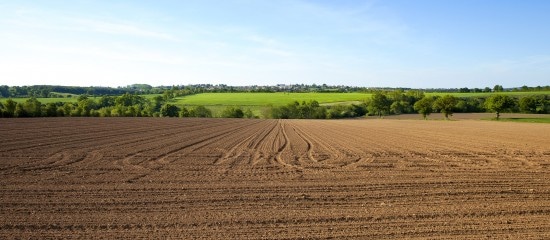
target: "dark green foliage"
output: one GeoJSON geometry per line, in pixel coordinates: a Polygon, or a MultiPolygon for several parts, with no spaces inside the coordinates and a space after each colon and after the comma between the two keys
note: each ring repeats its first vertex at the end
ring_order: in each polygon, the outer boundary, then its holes
{"type": "Polygon", "coordinates": [[[15,108],[14,114],[14,118],[15,117],[19,118],[30,117],[30,116],[26,111],[23,104],[19,103],[18,102],[15,108]]]}
{"type": "Polygon", "coordinates": [[[3,86],[0,86],[0,97],[2,97],[6,98],[10,97],[9,87],[5,85],[1,85],[3,86]]]}
{"type": "Polygon", "coordinates": [[[54,117],[58,116],[58,110],[57,112],[58,106],[54,103],[47,103],[45,106],[45,116],[48,117],[54,117]]]}
{"type": "Polygon", "coordinates": [[[499,120],[501,111],[502,112],[508,110],[515,106],[515,102],[514,99],[506,95],[503,95],[499,94],[497,95],[493,95],[487,99],[486,104],[488,110],[494,112],[496,112],[496,119],[499,120]]]}
{"type": "Polygon", "coordinates": [[[363,104],[359,105],[353,104],[349,105],[334,105],[329,107],[327,111],[326,118],[330,119],[351,118],[365,116],[367,113],[367,105],[363,104]]]}
{"type": "Polygon", "coordinates": [[[243,118],[244,116],[244,114],[243,110],[239,107],[229,106],[221,113],[221,117],[224,118],[243,118]]]}
{"type": "Polygon", "coordinates": [[[416,102],[415,102],[414,106],[414,110],[421,114],[425,120],[426,118],[427,120],[427,116],[430,115],[433,110],[432,105],[433,107],[433,98],[431,97],[424,97],[416,102]]]}
{"type": "Polygon", "coordinates": [[[212,111],[207,108],[203,106],[195,106],[189,110],[189,117],[207,118],[211,118],[212,116],[212,111]]]}
{"type": "Polygon", "coordinates": [[[390,113],[390,110],[392,102],[383,92],[379,91],[376,91],[372,96],[368,104],[369,113],[381,117],[390,113]]]}
{"type": "Polygon", "coordinates": [[[180,109],[179,116],[182,117],[190,117],[190,113],[188,109],[185,107],[181,107],[180,109]]]}
{"type": "Polygon", "coordinates": [[[79,116],[90,116],[90,112],[95,109],[97,109],[97,104],[94,100],[90,99],[84,95],[82,95],[78,98],[77,109],[78,107],[78,112],[80,112],[79,116]]]}
{"type": "Polygon", "coordinates": [[[176,106],[171,104],[166,104],[161,107],[160,113],[162,117],[178,117],[179,115],[180,110],[179,107],[176,106]]]}
{"type": "Polygon", "coordinates": [[[433,106],[434,109],[444,114],[445,119],[449,119],[449,116],[452,116],[453,113],[458,100],[457,98],[451,95],[446,95],[442,97],[439,97],[434,101],[433,106]]]}
{"type": "Polygon", "coordinates": [[[4,115],[6,111],[5,108],[4,104],[1,102],[0,103],[0,117],[5,117],[4,115]]]}
{"type": "Polygon", "coordinates": [[[126,106],[141,105],[145,104],[147,101],[144,97],[137,95],[125,93],[125,94],[122,95],[116,98],[115,101],[116,105],[126,106]]]}
{"type": "Polygon", "coordinates": [[[42,105],[36,98],[32,97],[25,101],[25,102],[23,105],[24,110],[24,114],[21,112],[19,113],[26,116],[27,117],[41,117],[42,115],[42,105]]]}
{"type": "Polygon", "coordinates": [[[310,101],[304,101],[300,103],[296,101],[292,103],[283,106],[275,107],[271,107],[267,117],[278,119],[323,119],[327,117],[327,107],[320,106],[318,102],[314,100],[310,101]]]}
{"type": "Polygon", "coordinates": [[[17,103],[11,99],[9,99],[5,102],[4,106],[3,117],[15,117],[15,111],[17,103]]]}
{"type": "Polygon", "coordinates": [[[550,113],[550,96],[546,95],[533,95],[531,96],[526,96],[519,99],[519,111],[526,113],[538,113],[542,114],[546,113],[550,113]]]}
{"type": "Polygon", "coordinates": [[[98,108],[109,107],[113,106],[117,103],[115,102],[116,98],[111,96],[110,96],[104,96],[100,98],[98,104],[97,103],[98,108]]]}
{"type": "Polygon", "coordinates": [[[151,103],[153,111],[155,112],[160,111],[161,106],[165,103],[165,99],[161,96],[159,95],[160,96],[156,96],[152,99],[152,103],[151,103]]]}
{"type": "Polygon", "coordinates": [[[255,116],[250,108],[247,108],[244,112],[244,117],[247,118],[256,118],[256,116],[255,116]]]}
{"type": "MultiPolygon", "coordinates": [[[[438,111],[443,113],[447,119],[454,112],[483,112],[492,111],[497,113],[497,119],[502,111],[532,113],[550,113],[550,95],[534,95],[519,97],[504,94],[509,101],[503,108],[487,101],[495,101],[496,95],[487,98],[483,96],[476,96],[457,98],[450,95],[439,97],[426,98],[423,92],[418,90],[396,90],[392,91],[368,90],[374,94],[362,104],[341,104],[320,106],[319,102],[313,100],[300,102],[296,101],[282,106],[267,106],[262,111],[262,115],[267,118],[327,119],[360,117],[366,114],[380,116],[388,114],[421,113],[425,119],[431,112],[438,111]],[[433,102],[430,106],[429,102],[433,102]]],[[[212,117],[212,112],[204,106],[199,106],[192,108],[179,107],[173,104],[175,97],[193,94],[199,91],[207,91],[203,88],[181,87],[162,88],[160,92],[157,88],[150,89],[146,86],[135,86],[135,90],[140,89],[155,91],[163,95],[157,95],[150,100],[140,95],[127,93],[117,96],[111,96],[91,97],[85,93],[77,97],[76,102],[54,103],[41,104],[36,98],[32,97],[19,104],[10,99],[0,102],[0,117],[41,117],[70,116],[79,117],[83,116],[98,117],[140,117],[163,116],[200,117],[212,117]],[[176,114],[166,107],[177,108],[176,114]]],[[[0,94],[5,95],[40,95],[49,88],[31,87],[14,87],[0,86],[0,94]]],[[[221,117],[242,118],[256,118],[251,109],[244,110],[239,107],[227,107],[220,115],[221,117]]],[[[524,86],[519,90],[540,91],[549,89],[550,87],[543,87],[529,88],[524,86]]],[[[471,92],[478,92],[484,90],[478,89],[467,89],[471,92]]],[[[497,91],[504,90],[499,86],[495,86],[497,91]]],[[[240,91],[236,88],[230,91],[240,91]]],[[[493,91],[489,87],[487,91],[493,91]]]]}

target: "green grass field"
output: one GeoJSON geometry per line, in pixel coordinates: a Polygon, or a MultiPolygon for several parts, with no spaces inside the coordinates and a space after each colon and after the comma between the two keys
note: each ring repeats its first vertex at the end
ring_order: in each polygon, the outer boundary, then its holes
{"type": "MultiPolygon", "coordinates": [[[[250,107],[255,109],[260,106],[273,105],[278,106],[290,103],[294,101],[304,101],[317,100],[320,104],[331,105],[329,104],[345,103],[360,102],[370,98],[372,94],[366,93],[204,93],[182,97],[175,98],[175,103],[179,105],[193,106],[200,105],[215,107],[216,106],[233,106],[250,107]]],[[[449,94],[458,97],[486,97],[496,93],[426,93],[427,96],[441,96],[449,94]]],[[[543,91],[541,92],[506,92],[498,93],[512,96],[541,95],[550,95],[550,91],[543,91]]],[[[44,104],[54,102],[76,102],[78,98],[36,98],[44,104]]],[[[24,102],[29,98],[12,98],[17,102],[24,102]]],[[[149,99],[160,94],[151,94],[149,95],[141,95],[149,99]]],[[[0,101],[5,101],[7,98],[0,98],[0,101]]]]}
{"type": "Polygon", "coordinates": [[[534,123],[550,123],[550,118],[502,118],[498,121],[516,122],[534,123]]]}
{"type": "MultiPolygon", "coordinates": [[[[62,103],[69,102],[73,103],[77,102],[77,98],[37,98],[37,100],[43,104],[59,102],[64,102],[62,103]]],[[[15,102],[22,103],[29,99],[30,98],[12,98],[15,102]]],[[[4,102],[8,99],[6,98],[0,98],[0,101],[4,102]]]]}
{"type": "Polygon", "coordinates": [[[305,101],[315,100],[322,104],[325,103],[346,102],[357,101],[363,101],[371,97],[371,94],[361,93],[205,93],[177,98],[175,103],[183,105],[228,106],[263,106],[270,105],[278,106],[287,104],[296,101],[300,102],[305,101]]]}

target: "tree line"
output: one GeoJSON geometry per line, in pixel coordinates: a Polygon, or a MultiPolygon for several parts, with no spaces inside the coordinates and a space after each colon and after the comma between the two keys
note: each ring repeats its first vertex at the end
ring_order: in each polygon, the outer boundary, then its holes
{"type": "MultiPolygon", "coordinates": [[[[497,120],[502,112],[549,114],[550,110],[550,95],[527,95],[520,97],[514,97],[502,94],[494,94],[487,97],[466,97],[460,98],[452,95],[438,96],[426,96],[423,91],[413,90],[407,91],[397,90],[395,91],[375,91],[371,97],[362,102],[350,104],[320,105],[316,100],[297,102],[297,101],[281,106],[267,106],[262,111],[263,118],[288,119],[332,119],[360,117],[365,115],[381,117],[388,115],[418,113],[426,118],[433,113],[442,113],[447,120],[453,113],[484,112],[495,112],[497,120]]],[[[125,93],[119,96],[104,96],[97,98],[92,98],[86,95],[80,95],[76,102],[60,102],[43,104],[34,97],[20,103],[10,99],[0,103],[0,117],[8,118],[13,117],[151,117],[214,117],[212,111],[204,106],[196,106],[190,107],[174,104],[172,98],[186,93],[179,90],[165,90],[163,94],[149,99],[137,94],[125,93]]],[[[233,118],[258,118],[250,109],[243,109],[237,106],[228,106],[216,117],[233,118]]]]}
{"type": "MultiPolygon", "coordinates": [[[[8,86],[4,85],[0,86],[0,97],[6,98],[27,97],[47,98],[76,97],[79,95],[98,96],[118,96],[126,93],[137,94],[162,94],[168,90],[179,96],[203,93],[209,92],[214,93],[237,92],[333,92],[357,92],[374,93],[380,91],[410,91],[415,89],[399,88],[378,88],[358,87],[339,85],[333,86],[325,84],[318,85],[316,84],[280,84],[273,86],[260,86],[256,85],[246,86],[230,86],[223,84],[198,84],[166,86],[160,86],[154,87],[147,84],[133,84],[128,86],[115,88],[109,87],[89,87],[67,86],[38,85],[30,86],[8,86]]],[[[525,92],[550,91],[550,86],[541,86],[531,87],[525,86],[514,88],[505,88],[501,85],[495,85],[494,87],[476,88],[467,88],[427,89],[416,89],[420,91],[427,92],[462,93],[481,93],[518,91],[525,92]]]]}

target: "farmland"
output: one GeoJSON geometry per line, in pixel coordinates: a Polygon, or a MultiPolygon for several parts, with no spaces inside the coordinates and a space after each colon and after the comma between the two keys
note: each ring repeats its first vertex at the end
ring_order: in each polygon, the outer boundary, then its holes
{"type": "Polygon", "coordinates": [[[252,106],[282,105],[296,101],[300,102],[305,101],[315,100],[321,103],[350,102],[348,101],[363,101],[371,97],[371,94],[365,93],[291,93],[279,92],[277,93],[206,93],[182,97],[177,99],[177,103],[191,105],[217,105],[252,106]]]}
{"type": "Polygon", "coordinates": [[[463,239],[496,238],[550,238],[550,181],[550,124],[460,120],[456,121],[382,120],[313,120],[154,118],[36,118],[32,119],[0,119],[0,238],[160,238],[259,239],[316,238],[358,239],[408,238],[463,239]]]}

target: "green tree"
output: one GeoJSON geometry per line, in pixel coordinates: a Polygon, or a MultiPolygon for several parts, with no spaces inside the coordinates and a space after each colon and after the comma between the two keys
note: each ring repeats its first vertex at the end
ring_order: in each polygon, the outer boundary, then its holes
{"type": "Polygon", "coordinates": [[[393,113],[398,115],[404,112],[408,104],[407,102],[403,101],[394,101],[390,106],[390,111],[393,113]]]}
{"type": "Polygon", "coordinates": [[[221,115],[222,118],[242,118],[244,117],[244,113],[242,109],[238,107],[230,106],[229,106],[225,108],[221,115]]]}
{"type": "Polygon", "coordinates": [[[0,117],[5,117],[5,112],[6,112],[4,104],[1,102],[0,103],[0,117]]]}
{"type": "Polygon", "coordinates": [[[188,109],[184,106],[180,109],[180,111],[179,116],[182,117],[190,117],[190,113],[188,109]]]}
{"type": "Polygon", "coordinates": [[[212,113],[211,110],[201,105],[197,106],[193,107],[195,108],[190,109],[189,113],[190,117],[206,118],[210,118],[212,117],[212,113]]]}
{"type": "Polygon", "coordinates": [[[487,99],[486,104],[487,109],[491,111],[496,112],[496,118],[498,121],[500,117],[500,113],[506,110],[508,110],[515,106],[515,104],[514,99],[506,95],[497,94],[491,96],[487,99]]]}
{"type": "Polygon", "coordinates": [[[9,87],[7,85],[4,85],[0,86],[0,97],[4,97],[6,98],[10,97],[9,87]]]}
{"type": "Polygon", "coordinates": [[[21,103],[17,103],[14,112],[14,117],[20,118],[24,117],[28,117],[30,116],[26,111],[24,105],[21,103]]]}
{"type": "Polygon", "coordinates": [[[162,96],[158,95],[158,96],[153,97],[151,101],[152,109],[155,113],[156,112],[160,111],[160,109],[165,102],[165,100],[162,96]]]}
{"type": "Polygon", "coordinates": [[[142,105],[147,102],[147,101],[148,100],[141,96],[127,93],[124,94],[116,98],[115,101],[116,105],[127,106],[137,105],[136,104],[142,105]]]}
{"type": "Polygon", "coordinates": [[[97,105],[95,101],[87,97],[84,96],[86,95],[82,95],[81,97],[80,95],[77,105],[77,107],[82,110],[80,110],[80,116],[90,116],[91,109],[92,110],[97,108],[97,105]]]}
{"type": "Polygon", "coordinates": [[[178,117],[179,115],[180,109],[176,105],[168,104],[164,104],[161,108],[160,112],[162,117],[178,117]]]}
{"type": "Polygon", "coordinates": [[[33,97],[27,99],[24,104],[23,106],[25,111],[29,118],[30,117],[41,117],[42,115],[42,105],[40,101],[33,97]]]}
{"type": "Polygon", "coordinates": [[[254,114],[250,108],[247,108],[244,112],[244,117],[246,118],[250,118],[248,119],[252,118],[255,118],[254,114]]]}
{"type": "Polygon", "coordinates": [[[100,98],[98,104],[97,103],[98,108],[109,107],[115,106],[116,102],[115,101],[115,97],[109,96],[104,96],[100,98]]]}
{"type": "Polygon", "coordinates": [[[392,103],[385,94],[380,91],[376,91],[372,96],[370,101],[368,105],[369,107],[369,112],[374,113],[372,114],[377,115],[382,118],[382,115],[388,114],[390,111],[390,107],[392,103]]]}
{"type": "Polygon", "coordinates": [[[458,100],[457,98],[451,95],[445,95],[445,96],[437,98],[434,102],[433,104],[433,108],[440,112],[444,114],[445,119],[449,119],[449,116],[452,116],[453,113],[458,100]]]}
{"type": "Polygon", "coordinates": [[[11,118],[9,117],[14,117],[15,109],[17,104],[18,103],[11,99],[7,99],[4,105],[3,116],[6,117],[11,118]]]}
{"type": "Polygon", "coordinates": [[[421,114],[425,120],[426,118],[427,120],[427,116],[430,115],[433,110],[432,105],[433,107],[433,98],[429,97],[424,97],[416,102],[415,102],[414,106],[414,110],[421,114]]]}
{"type": "Polygon", "coordinates": [[[56,117],[57,115],[57,105],[54,103],[47,103],[45,107],[45,115],[48,117],[56,117]]]}
{"type": "Polygon", "coordinates": [[[524,96],[526,97],[522,97],[519,101],[519,108],[521,112],[528,113],[536,113],[537,111],[537,99],[532,96],[524,96]]]}

